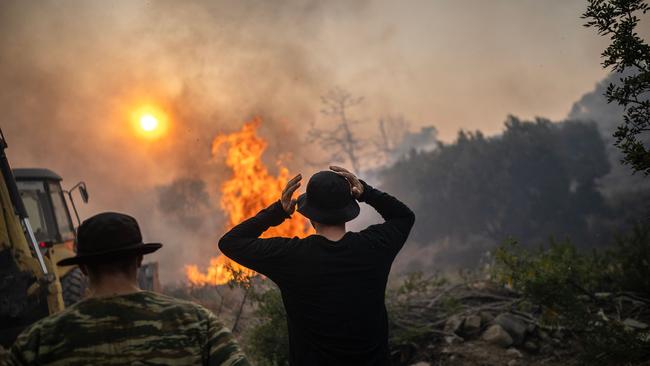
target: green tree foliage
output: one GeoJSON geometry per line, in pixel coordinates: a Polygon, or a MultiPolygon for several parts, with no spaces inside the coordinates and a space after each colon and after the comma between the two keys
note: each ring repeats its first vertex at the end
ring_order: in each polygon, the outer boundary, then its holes
{"type": "Polygon", "coordinates": [[[516,242],[508,242],[496,251],[494,271],[495,279],[521,292],[532,308],[537,308],[540,315],[541,326],[553,329],[562,329],[568,332],[579,345],[586,364],[594,365],[621,364],[634,364],[650,357],[650,330],[637,331],[626,326],[625,320],[629,318],[645,322],[650,321],[650,286],[650,227],[637,226],[630,235],[620,238],[616,246],[605,251],[582,254],[569,242],[552,242],[548,248],[534,251],[524,250],[516,242]]]}
{"type": "Polygon", "coordinates": [[[476,235],[498,242],[508,237],[516,237],[534,241],[544,240],[549,236],[583,238],[588,229],[588,216],[606,211],[605,205],[597,186],[597,179],[605,175],[610,169],[601,135],[594,124],[570,121],[556,124],[542,118],[529,123],[512,116],[506,121],[504,134],[488,139],[480,133],[460,132],[456,142],[441,146],[433,152],[414,153],[383,171],[384,188],[405,199],[419,216],[412,237],[417,241],[426,243],[447,237],[463,239],[476,235]]]}
{"type": "Polygon", "coordinates": [[[611,267],[608,268],[608,278],[615,286],[612,290],[623,291],[639,291],[646,294],[650,294],[650,227],[646,226],[637,225],[631,234],[617,239],[615,249],[607,252],[611,267]]]}
{"type": "Polygon", "coordinates": [[[623,163],[631,166],[634,171],[641,171],[646,175],[650,174],[650,151],[640,138],[643,133],[646,137],[650,129],[650,101],[647,96],[650,91],[650,47],[637,35],[636,30],[639,20],[638,15],[647,13],[650,7],[644,0],[589,0],[588,6],[582,18],[587,19],[585,26],[595,28],[600,36],[609,36],[611,42],[602,54],[604,68],[611,67],[613,71],[618,72],[632,71],[632,73],[621,78],[620,85],[610,83],[605,95],[610,103],[614,101],[625,108],[623,123],[619,125],[614,135],[616,139],[616,145],[624,152],[623,163]]]}
{"type": "Polygon", "coordinates": [[[286,312],[282,301],[281,294],[278,288],[274,287],[259,295],[255,294],[255,300],[257,307],[256,312],[256,316],[259,320],[258,324],[250,329],[246,336],[245,344],[247,353],[256,361],[256,365],[265,366],[285,366],[289,365],[289,349],[288,330],[286,316],[286,312]]]}

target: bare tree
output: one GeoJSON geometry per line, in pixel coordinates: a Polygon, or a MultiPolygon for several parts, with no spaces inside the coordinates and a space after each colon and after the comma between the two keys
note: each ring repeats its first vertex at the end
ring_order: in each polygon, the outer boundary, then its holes
{"type": "Polygon", "coordinates": [[[332,128],[319,128],[312,124],[307,133],[308,142],[312,143],[317,142],[325,150],[329,153],[332,160],[339,161],[348,160],[355,172],[359,172],[361,168],[361,152],[366,144],[365,140],[357,138],[353,131],[353,126],[360,122],[350,118],[348,114],[349,108],[359,105],[363,101],[363,97],[354,97],[346,91],[340,88],[334,88],[320,98],[323,105],[321,112],[324,116],[331,117],[335,121],[332,128]]]}
{"type": "Polygon", "coordinates": [[[389,115],[380,118],[378,122],[379,136],[378,140],[374,141],[375,147],[378,153],[377,156],[385,162],[390,160],[394,155],[399,144],[403,142],[404,137],[409,130],[410,124],[402,115],[393,116],[389,115]]]}

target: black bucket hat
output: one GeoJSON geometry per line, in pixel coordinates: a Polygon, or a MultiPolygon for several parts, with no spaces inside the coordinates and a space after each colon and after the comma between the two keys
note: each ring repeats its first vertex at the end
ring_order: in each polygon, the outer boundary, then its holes
{"type": "Polygon", "coordinates": [[[94,216],[84,221],[77,230],[76,249],[76,256],[64,259],[58,262],[58,266],[65,266],[89,263],[96,263],[109,262],[122,257],[133,255],[142,255],[154,252],[163,246],[159,243],[143,243],[140,228],[135,218],[124,214],[112,212],[105,212],[94,216]]]}
{"type": "Polygon", "coordinates": [[[352,195],[348,181],[343,177],[331,171],[322,171],[313,175],[310,179],[307,185],[306,192],[298,197],[297,209],[301,214],[314,221],[319,223],[332,225],[339,224],[352,220],[358,216],[360,211],[360,207],[352,195]]]}

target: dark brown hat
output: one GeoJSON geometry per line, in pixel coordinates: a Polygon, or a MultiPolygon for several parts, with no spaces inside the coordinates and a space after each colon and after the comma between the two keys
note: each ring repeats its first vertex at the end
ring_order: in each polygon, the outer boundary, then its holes
{"type": "Polygon", "coordinates": [[[360,211],[360,207],[352,195],[348,181],[343,177],[331,171],[322,171],[313,175],[309,181],[305,193],[298,197],[297,209],[301,214],[316,222],[324,224],[340,224],[351,220],[357,217],[360,211]]]}
{"type": "Polygon", "coordinates": [[[112,212],[105,212],[94,216],[84,221],[77,230],[76,246],[76,256],[64,259],[58,262],[58,266],[65,266],[89,263],[98,263],[109,262],[126,256],[147,254],[155,251],[163,246],[159,243],[143,243],[140,229],[135,218],[124,214],[112,212]]]}

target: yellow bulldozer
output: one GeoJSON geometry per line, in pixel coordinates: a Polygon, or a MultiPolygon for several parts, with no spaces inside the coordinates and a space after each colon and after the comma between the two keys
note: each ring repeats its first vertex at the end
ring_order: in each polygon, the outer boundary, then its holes
{"type": "MultiPolygon", "coordinates": [[[[73,191],[78,190],[84,202],[89,201],[85,183],[81,181],[69,190],[62,190],[61,185],[62,178],[53,171],[46,169],[29,168],[27,169],[14,169],[13,172],[18,190],[28,215],[35,239],[43,255],[55,264],[60,260],[74,255],[74,247],[75,231],[64,195],[68,195],[68,199],[73,209],[79,225],[80,221],[72,195],[73,191]]],[[[75,303],[83,296],[86,286],[85,278],[77,266],[56,268],[56,275],[60,280],[64,305],[68,306],[75,303]]]]}
{"type": "MultiPolygon", "coordinates": [[[[61,188],[62,177],[49,169],[33,168],[11,169],[6,153],[8,146],[0,128],[0,250],[0,361],[2,357],[2,349],[8,349],[21,331],[39,319],[62,310],[83,298],[88,282],[77,266],[61,267],[56,266],[57,261],[74,255],[75,227],[72,220],[70,206],[79,225],[81,221],[72,194],[77,191],[84,203],[90,198],[84,182],[79,182],[66,191],[61,188]]],[[[160,291],[157,262],[142,264],[138,274],[140,288],[152,291],[160,291]]]]}
{"type": "Polygon", "coordinates": [[[8,145],[0,129],[0,204],[2,211],[0,218],[0,344],[5,348],[12,344],[16,336],[26,327],[42,317],[57,312],[79,300],[85,292],[86,280],[78,267],[59,268],[54,264],[60,259],[74,255],[74,246],[75,233],[65,195],[72,206],[78,221],[78,215],[71,192],[78,190],[84,202],[88,202],[88,194],[83,181],[66,191],[61,188],[61,177],[48,169],[16,169],[12,171],[5,151],[8,145]]]}

